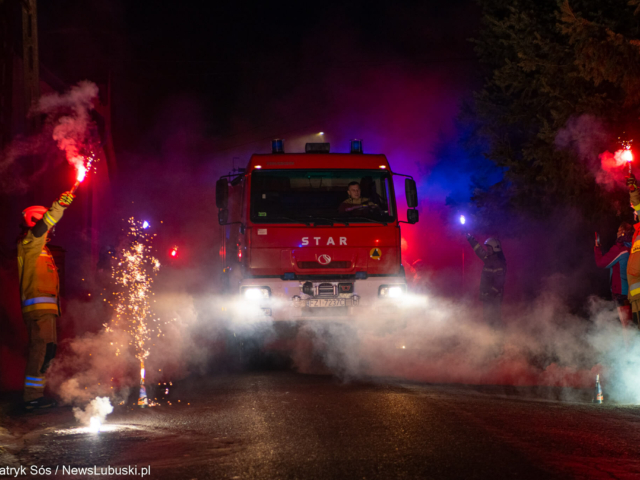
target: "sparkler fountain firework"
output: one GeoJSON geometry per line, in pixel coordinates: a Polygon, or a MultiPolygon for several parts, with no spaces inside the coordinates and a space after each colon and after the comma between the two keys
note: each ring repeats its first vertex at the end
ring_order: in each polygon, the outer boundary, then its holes
{"type": "MultiPolygon", "coordinates": [[[[159,270],[160,264],[159,260],[152,255],[153,250],[152,241],[155,236],[149,233],[142,222],[138,222],[133,217],[128,220],[129,225],[127,233],[128,245],[122,249],[117,259],[117,263],[113,269],[114,282],[122,288],[116,293],[115,310],[115,316],[110,325],[105,325],[107,331],[122,329],[131,335],[136,350],[135,355],[140,363],[140,391],[138,405],[144,407],[149,406],[145,383],[145,369],[144,362],[150,354],[150,348],[149,339],[153,333],[162,334],[159,319],[153,318],[149,298],[151,291],[153,279],[159,270]]],[[[120,354],[118,348],[116,355],[120,354]]]]}

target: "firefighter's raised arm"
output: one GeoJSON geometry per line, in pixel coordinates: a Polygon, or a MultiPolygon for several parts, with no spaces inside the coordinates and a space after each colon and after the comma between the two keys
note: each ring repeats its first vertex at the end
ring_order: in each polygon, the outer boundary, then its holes
{"type": "MultiPolygon", "coordinates": [[[[69,192],[65,192],[55,201],[54,201],[50,209],[43,213],[34,211],[32,216],[27,208],[24,213],[28,225],[33,225],[31,231],[34,236],[38,238],[45,234],[49,230],[54,227],[63,215],[64,211],[72,202],[75,196],[69,192]],[[39,217],[42,215],[34,224],[32,223],[34,219],[39,217]]],[[[39,207],[31,207],[31,209],[35,209],[39,207]]]]}
{"type": "Polygon", "coordinates": [[[479,244],[475,238],[471,234],[467,233],[466,236],[467,239],[476,254],[480,259],[484,261],[487,258],[488,254],[486,250],[483,245],[479,244]]]}

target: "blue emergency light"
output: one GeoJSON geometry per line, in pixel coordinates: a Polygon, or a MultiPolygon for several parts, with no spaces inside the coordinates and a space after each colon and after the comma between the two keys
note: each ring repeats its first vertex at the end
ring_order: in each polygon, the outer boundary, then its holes
{"type": "Polygon", "coordinates": [[[284,148],[284,139],[273,139],[272,142],[272,153],[275,154],[283,154],[285,153],[284,148]]]}
{"type": "Polygon", "coordinates": [[[362,141],[363,140],[355,139],[351,141],[351,152],[349,153],[356,154],[363,154],[362,141]]]}

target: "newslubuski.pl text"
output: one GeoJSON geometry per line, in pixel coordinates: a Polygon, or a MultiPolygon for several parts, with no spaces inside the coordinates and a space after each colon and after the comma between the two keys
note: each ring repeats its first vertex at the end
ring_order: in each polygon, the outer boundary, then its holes
{"type": "Polygon", "coordinates": [[[145,467],[129,466],[114,467],[110,466],[74,467],[65,465],[61,466],[49,467],[32,465],[28,467],[22,466],[16,467],[0,466],[0,476],[5,477],[14,477],[25,476],[28,474],[33,476],[56,475],[71,475],[75,476],[80,475],[105,476],[137,476],[144,477],[150,475],[150,465],[145,467]]]}

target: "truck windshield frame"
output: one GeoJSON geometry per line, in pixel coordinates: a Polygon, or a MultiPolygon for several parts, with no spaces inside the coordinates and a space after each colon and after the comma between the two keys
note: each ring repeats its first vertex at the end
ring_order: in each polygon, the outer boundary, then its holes
{"type": "Polygon", "coordinates": [[[376,169],[262,169],[253,171],[250,175],[250,201],[249,216],[252,223],[261,224],[282,224],[293,223],[325,225],[329,222],[352,224],[391,223],[397,220],[392,176],[388,170],[376,169]],[[360,199],[350,199],[347,189],[351,182],[358,182],[361,191],[360,199]]]}

